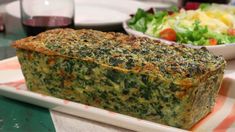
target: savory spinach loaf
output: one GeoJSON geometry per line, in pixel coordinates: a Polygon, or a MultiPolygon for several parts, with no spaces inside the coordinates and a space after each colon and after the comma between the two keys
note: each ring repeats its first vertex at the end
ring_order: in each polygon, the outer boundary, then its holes
{"type": "Polygon", "coordinates": [[[21,67],[27,83],[27,87],[32,91],[82,103],[147,120],[172,126],[180,128],[188,129],[210,112],[214,104],[223,76],[225,65],[225,60],[221,57],[216,56],[210,53],[205,49],[194,49],[180,45],[166,45],[156,41],[146,38],[140,38],[126,35],[119,33],[108,33],[91,30],[55,29],[40,34],[36,36],[30,37],[16,41],[13,46],[17,48],[17,55],[21,64],[21,67]]]}

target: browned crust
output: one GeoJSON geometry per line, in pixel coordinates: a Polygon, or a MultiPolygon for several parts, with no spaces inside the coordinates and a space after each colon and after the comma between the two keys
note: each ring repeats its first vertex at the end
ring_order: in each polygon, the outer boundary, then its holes
{"type": "MultiPolygon", "coordinates": [[[[35,51],[49,55],[62,55],[60,54],[52,51],[46,48],[44,43],[42,42],[46,39],[48,39],[48,35],[63,34],[63,33],[74,32],[75,34],[79,34],[86,33],[90,31],[95,31],[93,30],[86,29],[76,30],[67,28],[65,29],[57,29],[49,30],[45,32],[41,33],[36,36],[32,36],[15,41],[12,44],[13,47],[16,48],[28,50],[35,51]]],[[[115,40],[121,42],[118,44],[122,45],[124,44],[131,45],[129,46],[133,49],[139,49],[140,47],[138,41],[143,40],[149,41],[151,40],[143,37],[138,37],[130,36],[120,33],[108,32],[108,33],[96,31],[103,35],[104,38],[115,40]]],[[[158,41],[156,41],[152,40],[152,44],[157,43],[160,45],[162,44],[158,41]]]]}
{"type": "Polygon", "coordinates": [[[72,29],[53,29],[55,30],[51,30],[41,33],[37,36],[37,40],[35,41],[34,39],[36,38],[33,36],[28,37],[18,40],[14,41],[12,44],[13,47],[16,48],[28,50],[35,51],[49,55],[59,55],[59,54],[48,49],[46,49],[42,41],[41,43],[40,40],[44,40],[42,39],[46,38],[47,34],[51,33],[55,34],[60,32],[64,32],[75,31],[72,29]]]}

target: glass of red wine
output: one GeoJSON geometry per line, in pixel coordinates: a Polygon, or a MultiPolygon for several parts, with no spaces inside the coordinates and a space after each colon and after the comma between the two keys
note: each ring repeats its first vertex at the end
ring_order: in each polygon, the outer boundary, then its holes
{"type": "Polygon", "coordinates": [[[23,27],[25,31],[28,36],[36,35],[41,32],[45,31],[49,29],[60,28],[73,28],[74,26],[74,0],[20,0],[21,12],[21,20],[23,27]]]}

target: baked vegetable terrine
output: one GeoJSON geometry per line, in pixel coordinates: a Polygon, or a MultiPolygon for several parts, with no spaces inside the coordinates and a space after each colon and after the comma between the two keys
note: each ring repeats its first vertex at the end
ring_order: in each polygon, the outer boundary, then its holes
{"type": "Polygon", "coordinates": [[[188,129],[210,112],[214,104],[222,80],[226,62],[222,57],[216,56],[210,53],[205,49],[195,49],[179,45],[165,45],[160,42],[146,38],[140,38],[119,33],[108,33],[92,30],[55,29],[47,31],[36,36],[33,36],[19,40],[13,43],[13,46],[17,48],[17,53],[28,88],[32,91],[65,99],[109,110],[143,119],[184,129],[188,129]]]}

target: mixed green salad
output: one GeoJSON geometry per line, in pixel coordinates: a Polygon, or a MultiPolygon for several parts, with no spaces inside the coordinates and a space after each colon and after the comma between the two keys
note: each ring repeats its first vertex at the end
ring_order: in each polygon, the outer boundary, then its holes
{"type": "Polygon", "coordinates": [[[149,13],[141,9],[138,9],[137,13],[128,21],[128,25],[130,28],[144,33],[155,37],[186,44],[190,44],[203,46],[210,45],[218,45],[222,44],[235,43],[235,7],[223,5],[213,4],[203,4],[196,10],[183,10],[185,9],[177,10],[175,7],[171,12],[167,11],[158,11],[154,13],[149,13]]]}

